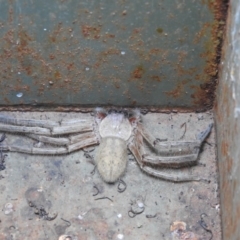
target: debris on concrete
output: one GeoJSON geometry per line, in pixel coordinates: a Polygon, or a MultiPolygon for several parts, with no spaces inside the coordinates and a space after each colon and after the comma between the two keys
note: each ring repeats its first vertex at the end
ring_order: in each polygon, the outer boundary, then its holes
{"type": "MultiPolygon", "coordinates": [[[[0,214],[0,239],[33,239],[44,240],[48,239],[71,240],[82,240],[95,239],[99,240],[114,239],[150,239],[155,240],[184,239],[210,239],[212,233],[213,239],[221,240],[221,226],[220,222],[218,176],[216,161],[215,133],[214,128],[202,147],[197,166],[191,167],[187,166],[185,171],[208,180],[182,183],[174,183],[155,178],[144,173],[140,169],[133,156],[129,153],[129,159],[127,169],[122,179],[128,187],[122,192],[117,188],[124,189],[124,184],[117,182],[113,184],[108,184],[103,181],[96,170],[93,175],[94,156],[98,147],[77,151],[70,154],[45,156],[9,152],[5,162],[6,168],[1,171],[0,188],[2,210],[0,214]],[[139,213],[134,217],[129,217],[129,210],[139,213]],[[45,217],[54,217],[57,212],[57,217],[48,222],[45,217]],[[186,225],[178,223],[172,224],[177,221],[185,223],[186,225]],[[91,160],[86,153],[90,154],[91,160]]],[[[213,114],[209,112],[199,114],[181,113],[146,113],[143,117],[143,125],[157,138],[170,140],[195,140],[198,133],[205,129],[213,120],[213,114]]],[[[21,118],[48,119],[55,120],[79,118],[88,113],[25,112],[4,112],[5,115],[21,118]]],[[[7,133],[4,141],[1,145],[21,144],[33,144],[34,140],[30,140],[21,135],[7,133]]],[[[173,174],[179,169],[172,169],[173,174]]]]}

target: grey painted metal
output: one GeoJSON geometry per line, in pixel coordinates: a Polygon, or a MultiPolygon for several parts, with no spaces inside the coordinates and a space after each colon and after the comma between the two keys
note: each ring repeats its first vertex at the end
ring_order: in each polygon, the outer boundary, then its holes
{"type": "Polygon", "coordinates": [[[240,66],[240,37],[239,33],[240,25],[240,2],[237,0],[230,1],[230,6],[228,20],[228,27],[226,39],[223,50],[224,54],[222,61],[221,77],[220,78],[217,94],[217,103],[216,112],[217,132],[218,156],[220,175],[220,183],[222,211],[222,215],[223,239],[230,239],[235,240],[240,239],[240,168],[240,74],[239,70],[240,66]]]}
{"type": "Polygon", "coordinates": [[[0,104],[9,106],[21,104],[40,105],[106,105],[110,104],[119,105],[149,105],[165,107],[171,106],[178,107],[199,108],[204,100],[198,93],[203,85],[210,82],[213,78],[206,71],[206,65],[210,64],[208,56],[214,54],[216,48],[212,47],[214,39],[210,38],[214,23],[214,14],[208,1],[197,1],[193,0],[183,1],[144,0],[132,1],[118,1],[96,0],[91,1],[53,0],[43,0],[39,1],[29,0],[16,0],[10,1],[0,0],[0,104]]]}

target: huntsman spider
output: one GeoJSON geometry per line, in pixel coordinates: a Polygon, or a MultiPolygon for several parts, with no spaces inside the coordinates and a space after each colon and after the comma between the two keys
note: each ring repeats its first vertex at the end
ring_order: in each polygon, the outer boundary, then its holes
{"type": "Polygon", "coordinates": [[[0,132],[22,133],[28,137],[36,140],[45,143],[44,147],[13,146],[8,146],[1,144],[0,148],[4,151],[18,152],[30,154],[43,155],[52,155],[67,154],[92,145],[99,145],[94,158],[99,173],[105,182],[109,183],[113,183],[120,179],[126,170],[128,158],[127,148],[130,150],[141,169],[148,174],[166,180],[174,182],[195,181],[200,181],[192,176],[177,177],[164,171],[165,168],[179,168],[196,165],[198,160],[199,153],[201,146],[213,127],[212,123],[202,132],[197,137],[195,141],[171,141],[157,142],[155,138],[144,128],[141,122],[141,115],[139,110],[123,110],[119,111],[115,110],[107,110],[100,108],[96,108],[93,118],[64,120],[57,122],[49,120],[19,119],[0,115],[0,132]],[[152,150],[151,153],[145,151],[147,145],[152,150]]]}

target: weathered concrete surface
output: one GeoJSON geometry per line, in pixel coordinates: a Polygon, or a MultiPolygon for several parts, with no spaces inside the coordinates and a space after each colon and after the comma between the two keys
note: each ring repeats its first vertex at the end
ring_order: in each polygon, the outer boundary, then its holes
{"type": "MultiPolygon", "coordinates": [[[[0,213],[0,240],[19,239],[29,240],[64,239],[63,235],[69,236],[75,240],[89,240],[123,239],[142,240],[146,239],[157,240],[179,239],[178,234],[173,236],[170,231],[170,226],[177,221],[184,221],[187,225],[187,233],[198,237],[189,239],[210,239],[211,234],[202,228],[200,224],[205,222],[207,227],[213,234],[213,239],[221,240],[221,234],[219,210],[219,198],[216,163],[215,146],[215,133],[214,128],[203,147],[198,166],[189,169],[192,173],[200,176],[210,182],[193,182],[176,184],[151,177],[141,172],[132,155],[129,155],[129,161],[127,171],[123,178],[127,185],[126,191],[122,193],[117,192],[117,184],[110,185],[102,181],[98,173],[92,174],[93,166],[84,155],[83,151],[78,151],[68,155],[58,156],[38,156],[16,153],[8,153],[6,159],[6,169],[0,172],[0,205],[2,209],[0,213]],[[145,206],[144,212],[132,219],[128,215],[131,205],[136,200],[145,206]],[[57,212],[56,220],[48,221],[41,218],[36,214],[36,208],[29,206],[29,200],[39,208],[43,207],[51,218],[57,212]],[[100,191],[99,195],[93,196],[96,192],[95,185],[100,191]],[[101,197],[109,197],[112,201],[108,199],[96,200],[101,197]],[[156,215],[152,218],[147,218],[147,215],[156,215]],[[204,222],[200,221],[202,216],[204,222]]],[[[179,140],[183,135],[185,130],[182,124],[186,122],[186,132],[182,140],[195,140],[195,135],[207,127],[214,120],[211,112],[200,114],[183,114],[175,113],[167,114],[149,113],[143,116],[143,124],[156,137],[171,140],[179,140]]],[[[86,114],[76,113],[33,113],[7,112],[6,114],[18,117],[57,120],[71,118],[82,118],[86,114]]],[[[21,145],[26,143],[23,135],[17,135],[7,134],[6,143],[10,144],[14,142],[21,145]]],[[[95,151],[88,153],[94,156],[95,151]]],[[[33,142],[29,142],[30,147],[33,142]]]]}
{"type": "Polygon", "coordinates": [[[240,70],[240,37],[239,33],[240,25],[240,2],[236,0],[231,0],[230,5],[227,26],[227,33],[223,50],[224,56],[221,63],[221,72],[217,94],[216,109],[217,134],[218,152],[220,176],[221,201],[222,205],[222,211],[223,233],[224,239],[228,240],[229,239],[234,240],[240,239],[240,157],[240,70]]]}

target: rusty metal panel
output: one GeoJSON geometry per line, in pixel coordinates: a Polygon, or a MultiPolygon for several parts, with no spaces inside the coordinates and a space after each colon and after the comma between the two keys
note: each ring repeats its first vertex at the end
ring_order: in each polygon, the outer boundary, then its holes
{"type": "Polygon", "coordinates": [[[240,77],[239,71],[240,65],[240,39],[239,35],[240,23],[240,2],[236,0],[232,0],[230,3],[229,15],[227,24],[228,28],[225,42],[223,50],[224,56],[221,63],[221,71],[217,95],[216,112],[217,132],[218,154],[220,177],[220,186],[222,211],[223,233],[224,239],[230,239],[235,240],[240,239],[240,157],[240,77]]]}
{"type": "Polygon", "coordinates": [[[221,44],[225,2],[217,0],[209,1],[182,0],[166,1],[161,0],[115,1],[99,0],[95,1],[47,0],[36,1],[32,0],[0,0],[0,106],[7,106],[19,105],[72,106],[106,105],[175,107],[202,110],[211,108],[213,100],[217,73],[218,50],[221,44]]]}

